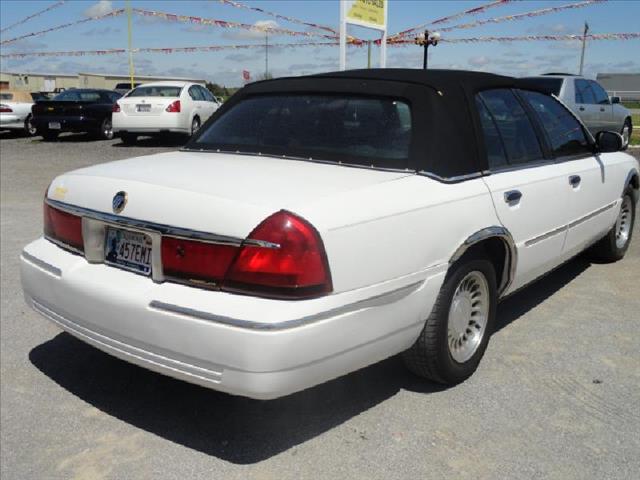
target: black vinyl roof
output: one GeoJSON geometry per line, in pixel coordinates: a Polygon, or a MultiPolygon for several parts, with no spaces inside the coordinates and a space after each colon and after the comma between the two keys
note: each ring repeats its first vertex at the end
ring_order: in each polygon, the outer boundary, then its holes
{"type": "Polygon", "coordinates": [[[479,91],[500,88],[520,88],[542,92],[539,86],[527,84],[527,80],[481,72],[456,70],[386,69],[362,69],[333,72],[299,77],[287,77],[251,83],[239,91],[212,117],[213,121],[234,105],[248,96],[274,93],[278,94],[309,93],[344,93],[401,98],[411,104],[413,137],[411,143],[409,163],[404,165],[385,165],[383,167],[414,170],[449,180],[484,171],[488,169],[474,96],[479,91]]]}

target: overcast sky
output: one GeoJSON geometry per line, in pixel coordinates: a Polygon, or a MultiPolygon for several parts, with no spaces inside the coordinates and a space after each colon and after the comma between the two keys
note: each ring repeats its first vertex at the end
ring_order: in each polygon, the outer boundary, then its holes
{"type": "MultiPolygon", "coordinates": [[[[442,44],[431,50],[430,67],[482,70],[519,76],[552,71],[576,72],[579,62],[580,42],[514,42],[507,44],[442,44]]],[[[585,19],[594,33],[640,32],[640,0],[602,2],[586,7],[523,20],[443,32],[443,38],[581,33],[585,19]]],[[[265,72],[265,48],[205,53],[139,54],[135,56],[136,73],[142,75],[166,75],[205,78],[230,87],[242,84],[241,71],[246,68],[255,76],[265,72]]],[[[254,32],[166,22],[158,19],[133,16],[133,47],[180,47],[210,45],[264,44],[264,35],[254,32]]],[[[125,15],[114,18],[94,21],[19,41],[0,47],[2,53],[37,51],[58,51],[127,48],[127,20],[125,15]]],[[[202,1],[167,1],[131,0],[132,7],[184,15],[197,16],[252,24],[265,22],[285,29],[303,31],[306,27],[247,10],[237,9],[214,0],[202,1]]],[[[128,72],[127,55],[104,56],[1,59],[1,71],[59,73],[97,72],[123,74],[128,72]]],[[[307,74],[338,69],[338,48],[334,46],[274,48],[269,49],[269,69],[275,76],[307,74]]],[[[74,0],[2,33],[4,40],[124,7],[124,0],[74,0]]],[[[483,1],[427,1],[389,0],[389,34],[488,2],[483,1]]],[[[640,40],[591,42],[588,46],[585,63],[585,74],[592,76],[599,72],[640,72],[640,40]]],[[[308,21],[337,28],[339,19],[339,0],[246,0],[245,4],[308,21]]],[[[467,16],[447,24],[448,26],[571,3],[580,0],[546,1],[512,1],[475,16],[467,16]]],[[[1,0],[0,5],[0,30],[52,4],[53,0],[1,0]]],[[[389,47],[387,67],[421,67],[421,52],[418,46],[389,47]]],[[[349,47],[348,68],[366,67],[366,48],[349,47]]],[[[324,39],[269,35],[271,43],[291,43],[303,41],[328,41],[324,39]]],[[[378,38],[374,31],[351,26],[348,33],[364,39],[378,38]]],[[[378,50],[374,48],[373,57],[377,64],[378,50]]]]}

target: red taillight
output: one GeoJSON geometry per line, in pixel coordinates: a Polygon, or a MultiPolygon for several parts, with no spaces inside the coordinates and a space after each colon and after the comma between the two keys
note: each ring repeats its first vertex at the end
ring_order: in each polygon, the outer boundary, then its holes
{"type": "Polygon", "coordinates": [[[303,219],[287,211],[280,211],[270,216],[254,229],[247,239],[263,241],[279,245],[279,248],[244,245],[226,275],[223,285],[224,289],[294,298],[307,298],[328,293],[333,289],[324,246],[320,236],[313,226],[303,219]]]}
{"type": "Polygon", "coordinates": [[[161,247],[162,260],[164,275],[175,278],[192,281],[219,284],[237,253],[239,248],[235,246],[221,245],[169,237],[163,237],[161,247]]]}
{"type": "Polygon", "coordinates": [[[51,239],[67,245],[77,250],[84,251],[84,245],[82,233],[82,221],[81,217],[57,209],[45,203],[44,206],[44,232],[45,236],[51,239]]]}
{"type": "Polygon", "coordinates": [[[181,105],[180,100],[177,100],[173,102],[166,108],[166,112],[177,113],[181,112],[181,105]]]}
{"type": "Polygon", "coordinates": [[[112,107],[112,113],[119,113],[121,110],[120,105],[118,103],[114,103],[112,107]]]}
{"type": "Polygon", "coordinates": [[[0,105],[0,113],[11,113],[14,111],[7,105],[0,105]]]}

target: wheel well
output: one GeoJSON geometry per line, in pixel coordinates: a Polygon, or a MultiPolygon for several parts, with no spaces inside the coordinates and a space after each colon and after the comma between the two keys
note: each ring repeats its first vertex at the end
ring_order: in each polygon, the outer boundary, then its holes
{"type": "Polygon", "coordinates": [[[469,246],[464,253],[461,258],[478,257],[482,257],[486,258],[494,265],[499,294],[503,293],[511,282],[511,266],[515,259],[512,259],[512,253],[505,240],[499,237],[490,237],[473,244],[469,246]]]}
{"type": "Polygon", "coordinates": [[[638,174],[635,174],[630,178],[629,183],[635,190],[639,190],[640,188],[640,180],[638,174]]]}

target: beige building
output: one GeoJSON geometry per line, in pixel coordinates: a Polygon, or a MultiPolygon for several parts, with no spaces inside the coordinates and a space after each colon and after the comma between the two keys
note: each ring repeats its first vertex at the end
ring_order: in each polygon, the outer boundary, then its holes
{"type": "MultiPolygon", "coordinates": [[[[23,90],[32,92],[39,91],[50,92],[73,88],[95,88],[114,89],[118,83],[130,83],[129,75],[116,75],[96,73],[78,73],[77,75],[57,74],[31,73],[0,72],[0,89],[23,90]]],[[[158,81],[187,81],[195,83],[205,84],[207,80],[176,77],[146,76],[134,76],[134,83],[146,83],[158,81]]]]}

